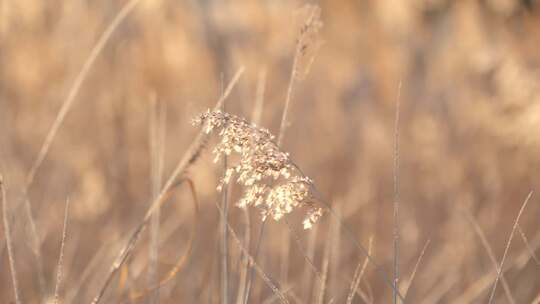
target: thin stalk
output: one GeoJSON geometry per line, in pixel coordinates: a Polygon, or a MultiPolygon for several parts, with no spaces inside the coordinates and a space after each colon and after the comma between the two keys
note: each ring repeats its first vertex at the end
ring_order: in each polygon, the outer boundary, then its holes
{"type": "Polygon", "coordinates": [[[64,219],[61,243],[59,257],[57,265],[57,272],[55,288],[54,297],[54,304],[60,304],[59,297],[59,292],[61,284],[63,271],[63,264],[65,248],[66,241],[67,235],[67,229],[69,209],[70,202],[69,197],[66,201],[64,219]]]}
{"type": "MultiPolygon", "coordinates": [[[[253,261],[257,260],[261,245],[264,234],[266,220],[263,220],[260,228],[255,249],[255,253],[253,257],[253,261]]],[[[250,264],[251,270],[248,277],[246,289],[246,295],[244,298],[244,304],[247,304],[250,296],[250,294],[252,283],[252,279],[254,268],[253,269],[253,264],[250,259],[250,264]]]]}
{"type": "Polygon", "coordinates": [[[261,121],[263,110],[265,90],[267,73],[266,68],[264,68],[259,72],[255,97],[255,104],[253,110],[252,117],[252,121],[254,124],[259,125],[261,121]]]}
{"type": "Polygon", "coordinates": [[[323,256],[322,267],[322,277],[320,281],[320,285],[316,299],[316,303],[323,304],[325,298],[327,286],[329,267],[330,262],[332,253],[333,242],[334,230],[338,230],[336,226],[335,221],[330,228],[327,235],[327,240],[323,256]]]}
{"type": "MultiPolygon", "coordinates": [[[[483,246],[487,253],[496,271],[498,270],[498,265],[497,260],[492,248],[489,243],[485,234],[479,224],[477,220],[468,212],[466,212],[467,219],[470,221],[483,246]]],[[[507,297],[509,304],[515,304],[515,301],[510,289],[509,285],[504,275],[505,274],[501,274],[501,281],[503,285],[503,288],[507,297]]]]}
{"type": "Polygon", "coordinates": [[[398,302],[399,271],[399,243],[400,239],[399,226],[399,135],[400,113],[400,104],[402,83],[400,80],[398,87],[398,92],[396,102],[396,107],[394,127],[394,170],[393,174],[394,188],[393,217],[393,280],[394,284],[393,299],[393,303],[397,304],[398,302]]]}
{"type": "MultiPolygon", "coordinates": [[[[221,298],[223,304],[228,304],[229,295],[228,270],[228,232],[227,228],[228,216],[228,189],[231,184],[227,184],[227,185],[223,187],[221,195],[223,212],[221,215],[221,224],[220,222],[221,238],[220,255],[221,259],[221,298]]],[[[226,154],[223,158],[223,175],[225,175],[227,170],[228,163],[226,154]]],[[[223,112],[226,112],[225,101],[222,105],[223,112]]],[[[222,79],[222,91],[223,89],[223,77],[222,79]]]]}
{"type": "Polygon", "coordinates": [[[75,79],[70,89],[66,98],[63,102],[55,120],[48,133],[26,179],[26,189],[30,188],[34,180],[35,176],[47,154],[54,139],[54,138],[63,122],[75,99],[87,75],[95,61],[114,32],[117,28],[135,7],[140,0],[131,0],[125,4],[104,31],[94,46],[75,79]]]}
{"type": "MultiPolygon", "coordinates": [[[[151,186],[152,198],[156,198],[159,193],[162,183],[164,161],[166,122],[166,104],[162,102],[158,102],[157,98],[154,93],[151,99],[150,108],[149,139],[151,172],[151,186]]],[[[156,209],[151,219],[150,228],[149,262],[148,273],[148,282],[149,286],[155,286],[158,282],[157,268],[159,252],[160,220],[160,209],[156,209]]],[[[159,289],[155,289],[150,297],[150,303],[158,303],[159,299],[159,289]]]]}
{"type": "Polygon", "coordinates": [[[509,250],[510,245],[516,230],[519,223],[519,220],[523,212],[533,193],[532,191],[531,191],[526,198],[522,205],[516,218],[510,235],[505,248],[502,259],[498,268],[497,269],[497,275],[494,283],[491,292],[488,303],[490,304],[493,303],[495,294],[499,279],[500,279],[503,267],[509,250]]]}
{"type": "MultiPolygon", "coordinates": [[[[266,69],[263,69],[259,74],[256,95],[255,100],[255,104],[252,115],[252,122],[257,125],[260,125],[262,115],[262,111],[264,103],[264,95],[266,83],[266,69]]],[[[252,282],[253,273],[253,269],[250,262],[249,264],[251,270],[247,274],[246,285],[243,297],[243,304],[247,304],[250,295],[252,282]]],[[[254,259],[257,260],[263,236],[266,223],[265,219],[261,224],[261,225],[257,239],[256,247],[255,248],[254,259]]]]}
{"type": "Polygon", "coordinates": [[[293,60],[287,92],[286,98],[282,115],[277,143],[278,147],[281,147],[284,137],[287,126],[290,103],[293,97],[293,90],[296,82],[297,74],[298,63],[301,53],[301,44],[297,42],[296,46],[295,55],[293,60]]]}
{"type": "MultiPolygon", "coordinates": [[[[353,279],[351,283],[349,293],[347,299],[346,304],[352,304],[352,302],[357,291],[359,285],[367,267],[368,263],[368,259],[364,259],[363,263],[359,262],[357,267],[353,276],[353,279]]],[[[369,242],[368,249],[368,253],[370,253],[371,254],[373,242],[373,237],[370,237],[369,242]]]]}
{"type": "Polygon", "coordinates": [[[536,264],[540,266],[540,261],[536,255],[528,240],[528,239],[525,234],[521,227],[521,225],[518,225],[518,231],[523,241],[526,246],[527,250],[528,250],[531,257],[534,261],[536,264]]]}
{"type": "Polygon", "coordinates": [[[36,260],[37,266],[37,277],[39,285],[39,290],[41,294],[46,294],[46,282],[44,273],[44,269],[42,260],[41,247],[41,243],[40,239],[33,214],[29,197],[26,193],[22,196],[24,211],[28,222],[30,233],[30,242],[31,250],[36,260]]]}
{"type": "Polygon", "coordinates": [[[282,240],[280,244],[280,251],[279,249],[280,255],[280,283],[284,286],[288,285],[289,266],[290,260],[289,261],[291,242],[290,229],[288,230],[281,230],[280,236],[282,240]]]}
{"type": "MultiPolygon", "coordinates": [[[[315,268],[313,261],[315,254],[316,247],[317,233],[319,229],[319,225],[314,225],[309,232],[307,244],[306,262],[310,268],[315,268]]],[[[302,276],[302,298],[308,300],[312,293],[312,289],[314,284],[312,284],[312,280],[313,276],[311,271],[309,271],[308,267],[304,267],[304,270],[302,276]]]]}
{"type": "Polygon", "coordinates": [[[423,258],[428,247],[430,243],[430,240],[428,239],[425,244],[414,267],[410,278],[408,281],[409,281],[404,289],[402,293],[406,300],[407,296],[407,295],[417,273],[417,271],[423,258]]]}
{"type": "MultiPolygon", "coordinates": [[[[242,254],[241,265],[240,279],[239,280],[237,295],[237,299],[236,303],[240,304],[244,303],[244,300],[247,283],[247,279],[249,271],[250,265],[249,260],[246,255],[242,254]]],[[[249,250],[251,247],[251,223],[248,210],[245,207],[242,211],[244,217],[246,226],[244,236],[245,247],[249,250]]]]}
{"type": "Polygon", "coordinates": [[[15,265],[13,246],[13,242],[11,234],[11,229],[7,213],[7,202],[5,186],[4,184],[2,175],[0,173],[0,190],[2,199],[3,217],[4,231],[6,239],[6,243],[8,255],[9,265],[11,273],[11,277],[13,286],[13,290],[16,304],[22,304],[21,300],[17,276],[17,271],[15,265]]]}

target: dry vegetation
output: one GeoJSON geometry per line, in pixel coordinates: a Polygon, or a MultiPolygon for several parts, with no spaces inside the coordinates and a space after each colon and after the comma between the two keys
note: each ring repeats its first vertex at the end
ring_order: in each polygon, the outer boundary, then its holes
{"type": "Polygon", "coordinates": [[[194,303],[389,303],[404,298],[406,303],[540,303],[540,234],[538,186],[540,175],[540,2],[533,0],[426,0],[404,1],[376,0],[320,0],[320,10],[301,1],[184,1],[142,0],[120,1],[0,0],[0,169],[2,197],[2,227],[0,231],[0,303],[194,303]],[[213,130],[204,125],[210,114],[200,115],[202,128],[193,127],[190,122],[208,109],[223,120],[213,130]],[[302,229],[306,213],[293,210],[302,207],[319,219],[310,230],[302,229]],[[399,295],[391,289],[395,265],[399,271],[399,295]]]}

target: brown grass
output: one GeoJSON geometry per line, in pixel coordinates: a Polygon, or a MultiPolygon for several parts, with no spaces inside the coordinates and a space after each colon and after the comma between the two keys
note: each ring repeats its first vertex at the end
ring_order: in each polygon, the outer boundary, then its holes
{"type": "MultiPolygon", "coordinates": [[[[68,1],[0,0],[0,169],[3,176],[2,227],[0,233],[0,279],[0,303],[92,303],[262,303],[402,303],[400,296],[408,303],[538,303],[540,298],[538,197],[534,194],[523,211],[520,200],[536,188],[540,170],[540,51],[540,4],[535,1],[458,1],[322,0],[308,7],[304,1],[68,1]],[[301,229],[306,212],[285,206],[262,223],[260,209],[235,207],[247,190],[233,178],[225,193],[216,191],[225,168],[212,162],[212,151],[223,140],[218,131],[210,137],[189,124],[192,118],[208,109],[221,109],[224,96],[228,96],[225,112],[275,133],[276,151],[289,152],[287,157],[312,183],[325,213],[310,230],[301,229]],[[398,110],[395,94],[403,81],[398,110]],[[245,66],[242,78],[234,72],[245,66]],[[64,198],[70,197],[68,214],[64,198]]],[[[229,154],[225,170],[234,167],[241,156],[229,154]]]]}

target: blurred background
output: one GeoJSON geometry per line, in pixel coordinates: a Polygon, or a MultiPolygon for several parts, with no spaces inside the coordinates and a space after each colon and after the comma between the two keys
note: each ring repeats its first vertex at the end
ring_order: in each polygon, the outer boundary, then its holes
{"type": "MultiPolygon", "coordinates": [[[[515,227],[516,216],[530,191],[537,192],[540,173],[540,1],[531,0],[430,0],[322,0],[309,3],[320,6],[323,26],[311,46],[313,63],[306,65],[296,82],[283,147],[310,178],[365,248],[372,238],[372,255],[390,280],[393,266],[394,124],[400,82],[399,167],[400,289],[410,303],[487,303],[507,244],[509,248],[494,296],[498,303],[540,303],[540,250],[539,195],[534,193],[515,227]]],[[[35,224],[30,223],[23,204],[26,179],[47,135],[87,58],[126,1],[0,0],[0,168],[7,189],[6,212],[10,225],[20,296],[25,303],[46,303],[54,292],[66,200],[70,202],[60,298],[62,303],[89,303],[97,293],[117,253],[145,213],[160,181],[166,179],[199,130],[190,124],[193,117],[213,106],[238,67],[247,68],[225,104],[228,112],[251,119],[256,100],[264,95],[260,124],[277,135],[306,2],[300,1],[194,1],[140,0],[114,31],[90,67],[27,194],[35,224]],[[162,139],[157,158],[152,147],[155,113],[159,113],[162,139]],[[156,170],[156,159],[163,159],[163,170],[156,170]]],[[[197,218],[187,186],[161,208],[158,265],[151,266],[152,241],[146,230],[120,276],[114,276],[102,303],[221,303],[219,212],[214,203],[222,199],[216,188],[223,166],[212,162],[211,146],[186,173],[194,182],[201,207],[197,218]],[[199,227],[182,269],[157,292],[139,293],[165,274],[189,246],[194,221],[199,227]]],[[[291,216],[288,223],[268,221],[257,262],[292,303],[346,303],[355,270],[366,258],[328,214],[310,231],[301,230],[301,220],[291,216]]],[[[390,303],[392,290],[372,264],[368,264],[352,303],[390,303]]],[[[240,208],[230,207],[230,223],[253,254],[261,223],[258,211],[249,209],[250,226],[240,208]]],[[[0,238],[0,303],[15,301],[3,226],[0,238]]],[[[238,245],[229,241],[229,302],[236,303],[244,263],[238,245]]],[[[255,273],[249,303],[271,303],[275,295],[255,273]]]]}

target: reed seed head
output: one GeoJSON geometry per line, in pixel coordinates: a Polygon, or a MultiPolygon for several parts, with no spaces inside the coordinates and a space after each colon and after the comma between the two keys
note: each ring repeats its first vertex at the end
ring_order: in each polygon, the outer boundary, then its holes
{"type": "Polygon", "coordinates": [[[251,206],[260,208],[263,220],[270,217],[277,221],[296,209],[307,208],[307,214],[303,223],[305,229],[309,229],[323,214],[322,209],[315,202],[312,191],[314,185],[312,180],[305,176],[291,160],[288,153],[281,151],[274,141],[275,137],[267,130],[249,122],[243,118],[219,110],[209,111],[201,114],[193,121],[195,125],[201,126],[206,134],[217,133],[220,139],[213,150],[215,163],[224,155],[237,155],[238,159],[231,168],[227,168],[217,188],[218,192],[234,178],[243,187],[243,193],[236,205],[241,208],[251,206]]]}

